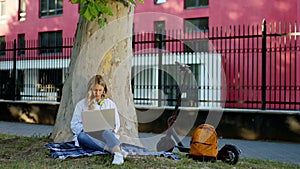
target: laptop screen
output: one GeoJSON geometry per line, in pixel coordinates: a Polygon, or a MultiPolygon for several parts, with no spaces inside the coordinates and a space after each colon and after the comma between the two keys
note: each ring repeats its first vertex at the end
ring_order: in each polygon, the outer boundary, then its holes
{"type": "Polygon", "coordinates": [[[106,109],[102,110],[90,110],[82,112],[82,120],[83,128],[85,132],[91,132],[109,129],[113,129],[115,125],[115,110],[113,109],[106,109]]]}

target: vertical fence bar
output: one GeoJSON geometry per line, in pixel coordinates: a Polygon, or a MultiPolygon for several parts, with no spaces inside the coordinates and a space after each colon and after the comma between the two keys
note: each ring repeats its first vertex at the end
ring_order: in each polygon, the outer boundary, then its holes
{"type": "MultiPolygon", "coordinates": [[[[247,89],[247,103],[248,101],[247,108],[251,107],[250,106],[250,103],[249,103],[251,99],[251,95],[252,91],[251,88],[252,86],[250,84],[251,79],[250,78],[250,72],[253,72],[250,69],[250,60],[251,54],[249,53],[253,51],[250,48],[250,38],[247,38],[247,52],[246,67],[249,73],[246,74],[246,79],[247,77],[246,81],[247,89]]],[[[248,24],[247,29],[247,35],[250,36],[250,27],[248,24]]]]}
{"type": "Polygon", "coordinates": [[[263,19],[262,28],[262,66],[261,64],[262,68],[262,105],[261,109],[264,110],[266,109],[266,50],[267,52],[266,45],[266,32],[267,30],[266,25],[266,21],[267,20],[263,19]]]}
{"type": "MultiPolygon", "coordinates": [[[[247,104],[245,104],[246,102],[246,92],[245,81],[246,73],[244,73],[249,70],[247,68],[245,72],[245,44],[246,42],[244,41],[246,41],[244,37],[242,40],[242,62],[241,73],[242,81],[241,79],[242,94],[241,98],[244,103],[243,105],[244,105],[243,107],[247,106],[247,104]]],[[[241,36],[245,37],[245,26],[243,23],[242,28],[242,34],[241,36]]]]}
{"type": "MultiPolygon", "coordinates": [[[[278,76],[277,78],[278,74],[277,76],[278,71],[275,68],[274,73],[274,108],[277,109],[278,105],[279,104],[276,104],[278,96],[278,94],[277,90],[278,90],[277,86],[278,82],[277,83],[278,76]]],[[[277,42],[278,37],[275,36],[274,39],[274,65],[277,65],[278,63],[277,61],[278,53],[277,49],[278,41],[277,42]]],[[[272,26],[274,27],[273,29],[273,33],[277,33],[277,31],[278,27],[276,23],[272,26]]]]}
{"type": "MultiPolygon", "coordinates": [[[[288,58],[287,53],[287,36],[283,36],[284,40],[284,91],[283,91],[284,93],[283,102],[286,102],[287,98],[287,79],[288,81],[287,76],[288,76],[287,73],[288,69],[287,71],[287,56],[288,58]]],[[[285,21],[284,23],[284,27],[283,29],[285,30],[283,30],[285,34],[287,31],[287,26],[285,21]]],[[[287,105],[288,104],[284,104],[284,109],[286,109],[287,105]]]]}
{"type": "Polygon", "coordinates": [[[162,67],[162,46],[163,42],[162,39],[163,37],[162,32],[163,31],[159,32],[159,37],[158,44],[159,42],[158,58],[158,107],[161,107],[162,105],[162,87],[163,83],[162,85],[163,80],[162,67]]]}
{"type": "Polygon", "coordinates": [[[297,106],[296,102],[297,104],[297,87],[298,89],[297,84],[297,56],[298,58],[297,53],[297,34],[296,36],[297,28],[297,23],[295,23],[294,28],[295,35],[294,36],[294,57],[295,55],[294,62],[294,108],[296,111],[297,107],[300,109],[300,107],[297,106]]]}
{"type": "Polygon", "coordinates": [[[13,84],[13,100],[16,100],[17,98],[17,70],[16,66],[17,58],[16,60],[17,54],[16,44],[16,40],[15,38],[13,45],[13,73],[12,78],[13,82],[12,86],[13,84]]]}
{"type": "Polygon", "coordinates": [[[260,83],[262,83],[259,78],[261,76],[259,76],[262,71],[261,69],[260,71],[260,63],[261,63],[259,59],[260,59],[260,45],[259,40],[260,42],[259,34],[260,36],[259,30],[260,32],[259,26],[257,23],[255,30],[256,30],[255,35],[256,35],[255,54],[256,62],[255,64],[256,72],[255,76],[256,74],[255,81],[256,79],[255,90],[256,94],[255,103],[256,104],[255,108],[258,108],[259,106],[259,101],[260,103],[262,99],[260,93],[262,92],[258,91],[263,89],[261,89],[262,84],[260,83]]]}
{"type": "MultiPolygon", "coordinates": [[[[269,51],[269,88],[268,88],[269,90],[268,101],[270,101],[269,107],[267,108],[274,108],[276,105],[273,103],[272,105],[272,101],[273,102],[275,102],[275,99],[272,98],[274,90],[276,89],[274,88],[273,87],[274,85],[275,87],[273,77],[275,77],[271,74],[275,74],[276,70],[274,69],[273,71],[273,68],[274,66],[271,65],[276,65],[272,63],[276,61],[276,57],[273,57],[273,53],[272,44],[273,42],[274,44],[272,36],[269,36],[269,44],[268,42],[270,50],[269,51]]],[[[269,32],[272,33],[273,25],[271,24],[269,24],[269,32]]]]}
{"type": "MultiPolygon", "coordinates": [[[[293,36],[289,35],[289,60],[290,63],[289,68],[289,77],[290,75],[289,80],[289,101],[287,102],[292,103],[292,62],[293,64],[292,59],[292,37],[293,36]]],[[[293,32],[292,31],[292,25],[293,24],[289,23],[289,33],[293,32]]],[[[289,104],[289,109],[291,109],[292,105],[293,104],[289,104]]]]}
{"type": "MultiPolygon", "coordinates": [[[[254,48],[255,44],[254,46],[255,39],[253,37],[251,40],[251,59],[252,57],[251,62],[251,72],[252,70],[251,77],[251,104],[252,102],[251,108],[255,107],[254,106],[254,102],[255,94],[256,94],[254,90],[255,90],[254,81],[254,77],[255,73],[254,68],[255,63],[254,62],[255,58],[254,60],[255,54],[254,48]]],[[[251,35],[254,35],[255,33],[255,28],[253,24],[251,27],[252,32],[251,30],[251,35]]]]}

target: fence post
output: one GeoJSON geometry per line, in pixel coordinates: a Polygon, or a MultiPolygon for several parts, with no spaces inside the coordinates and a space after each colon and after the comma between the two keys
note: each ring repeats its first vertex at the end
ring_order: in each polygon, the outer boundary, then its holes
{"type": "Polygon", "coordinates": [[[261,109],[264,110],[266,109],[266,65],[267,67],[266,62],[266,51],[267,53],[266,44],[266,38],[267,32],[266,34],[267,29],[266,25],[266,21],[267,20],[263,19],[262,24],[262,66],[261,64],[262,68],[262,105],[261,109]]]}
{"type": "Polygon", "coordinates": [[[160,29],[159,34],[158,44],[159,43],[158,49],[159,47],[158,54],[158,58],[159,56],[158,61],[158,107],[161,107],[162,103],[162,84],[163,80],[162,59],[162,32],[160,29]]]}
{"type": "Polygon", "coordinates": [[[17,70],[16,66],[17,50],[16,39],[14,40],[13,49],[13,72],[12,77],[13,85],[12,83],[13,87],[13,100],[16,100],[17,98],[17,79],[16,81],[17,77],[17,70]]]}

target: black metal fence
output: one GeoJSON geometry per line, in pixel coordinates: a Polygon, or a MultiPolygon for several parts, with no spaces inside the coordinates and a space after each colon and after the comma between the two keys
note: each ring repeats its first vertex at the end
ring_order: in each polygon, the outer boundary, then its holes
{"type": "Polygon", "coordinates": [[[300,64],[299,28],[297,23],[284,24],[278,23],[267,24],[264,20],[262,25],[218,27],[213,27],[207,32],[199,30],[187,30],[181,31],[175,30],[136,34],[133,41],[134,42],[133,87],[134,98],[136,104],[161,106],[174,106],[179,89],[182,82],[182,76],[176,69],[175,60],[179,61],[190,66],[193,73],[191,74],[186,87],[182,90],[185,101],[183,104],[187,106],[195,106],[205,108],[218,108],[222,107],[231,108],[267,109],[284,110],[300,110],[300,73],[299,62],[300,64]]]}
{"type": "Polygon", "coordinates": [[[20,47],[20,42],[14,41],[5,43],[6,48],[0,51],[0,99],[16,100],[53,101],[60,101],[61,91],[64,80],[67,74],[73,43],[73,38],[60,39],[62,46],[44,45],[46,44],[41,45],[41,42],[37,40],[28,40],[24,42],[24,46],[20,47]]]}
{"type": "MultiPolygon", "coordinates": [[[[159,32],[137,33],[133,36],[132,88],[135,104],[146,106],[174,106],[180,89],[182,93],[182,106],[188,106],[204,108],[238,108],[288,110],[300,110],[300,63],[299,28],[297,23],[285,24],[268,24],[264,21],[262,25],[218,27],[211,28],[207,31],[195,30],[163,30],[159,32]],[[187,75],[186,84],[182,89],[181,87],[184,73],[179,71],[175,61],[189,65],[192,73],[187,75]]],[[[18,47],[17,42],[9,42],[5,44],[6,48],[0,51],[0,99],[59,101],[61,89],[68,69],[73,39],[63,39],[62,46],[50,47],[40,47],[39,41],[26,41],[24,48],[18,47]]]]}

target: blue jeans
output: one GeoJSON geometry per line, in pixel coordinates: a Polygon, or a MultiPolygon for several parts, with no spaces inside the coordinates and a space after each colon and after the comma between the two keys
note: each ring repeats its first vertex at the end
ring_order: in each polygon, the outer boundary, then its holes
{"type": "Polygon", "coordinates": [[[111,130],[105,130],[100,133],[99,139],[97,139],[89,135],[88,133],[82,132],[78,135],[78,141],[80,146],[90,149],[95,150],[105,151],[104,148],[106,146],[108,147],[110,151],[116,146],[120,146],[120,142],[115,136],[111,130]]]}

